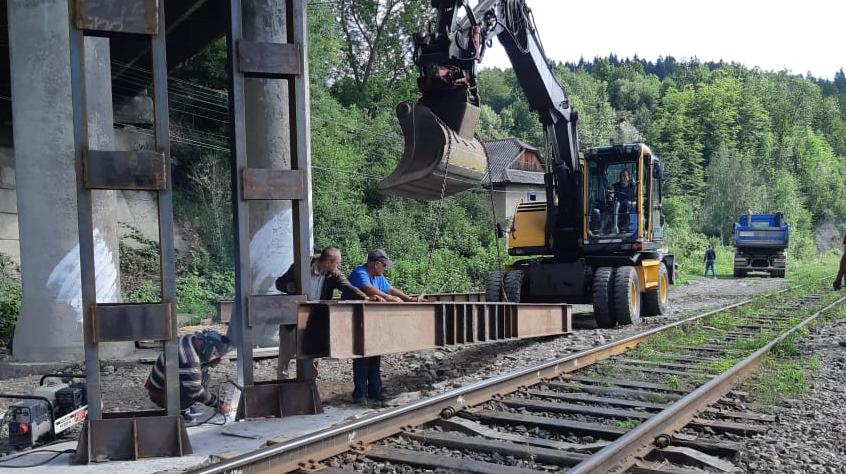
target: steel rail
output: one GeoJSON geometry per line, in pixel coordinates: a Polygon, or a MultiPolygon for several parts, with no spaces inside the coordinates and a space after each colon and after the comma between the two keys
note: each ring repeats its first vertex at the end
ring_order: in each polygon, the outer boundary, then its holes
{"type": "Polygon", "coordinates": [[[261,448],[214,464],[201,466],[186,472],[201,474],[212,474],[229,472],[250,473],[277,473],[315,467],[318,461],[349,451],[353,447],[376,441],[400,433],[404,427],[421,425],[438,419],[444,413],[455,412],[464,408],[486,402],[494,395],[505,395],[547,379],[577,370],[635,347],[652,336],[674,328],[692,323],[715,314],[798,288],[805,285],[795,285],[773,292],[756,296],[677,321],[616,341],[550,361],[484,380],[432,397],[376,414],[365,418],[329,428],[275,445],[261,448]]]}
{"type": "Polygon", "coordinates": [[[575,474],[624,472],[634,464],[638,458],[646,455],[658,445],[668,442],[673,433],[687,425],[700,411],[716,402],[732,389],[735,385],[749,376],[762,362],[764,358],[771,349],[800,329],[808,325],[825,312],[846,300],[845,295],[805,319],[744,359],[727,371],[672,404],[666,409],[657,414],[572,468],[568,473],[575,474]]]}

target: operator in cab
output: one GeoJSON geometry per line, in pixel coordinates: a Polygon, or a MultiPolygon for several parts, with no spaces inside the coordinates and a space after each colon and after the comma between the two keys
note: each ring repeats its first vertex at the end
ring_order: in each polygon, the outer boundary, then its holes
{"type": "Polygon", "coordinates": [[[619,174],[619,181],[613,185],[616,199],[620,202],[619,213],[619,220],[618,224],[621,232],[627,232],[630,226],[629,211],[637,208],[637,195],[635,187],[630,178],[628,170],[622,170],[619,174]]]}

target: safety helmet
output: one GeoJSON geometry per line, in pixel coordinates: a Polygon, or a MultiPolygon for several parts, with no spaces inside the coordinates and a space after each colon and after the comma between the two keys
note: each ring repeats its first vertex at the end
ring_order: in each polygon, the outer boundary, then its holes
{"type": "Polygon", "coordinates": [[[224,356],[230,350],[231,346],[229,338],[214,330],[204,330],[200,333],[194,335],[202,341],[202,347],[200,357],[202,363],[209,363],[224,356]]]}

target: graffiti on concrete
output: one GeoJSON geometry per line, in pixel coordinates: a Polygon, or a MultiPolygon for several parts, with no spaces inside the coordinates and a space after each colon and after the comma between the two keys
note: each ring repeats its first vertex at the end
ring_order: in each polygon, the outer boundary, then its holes
{"type": "MultiPolygon", "coordinates": [[[[66,253],[50,274],[47,281],[47,288],[54,291],[56,300],[69,305],[76,311],[76,321],[82,322],[81,274],[79,244],[66,253]]],[[[119,296],[118,279],[119,271],[113,255],[99,229],[95,229],[93,234],[94,242],[96,289],[97,303],[104,303],[118,302],[119,296]]]]}
{"type": "Polygon", "coordinates": [[[272,290],[275,292],[274,282],[276,278],[286,271],[293,262],[292,214],[290,208],[278,213],[264,224],[259,231],[255,233],[250,243],[252,290],[254,294],[265,294],[272,290]]]}

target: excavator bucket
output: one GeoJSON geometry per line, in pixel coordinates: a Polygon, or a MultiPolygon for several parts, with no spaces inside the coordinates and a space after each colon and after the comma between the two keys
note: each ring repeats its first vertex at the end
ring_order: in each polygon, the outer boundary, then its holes
{"type": "Polygon", "coordinates": [[[404,135],[404,152],[395,170],[379,183],[379,188],[386,193],[422,200],[436,200],[440,198],[443,190],[444,197],[453,195],[479,185],[486,172],[486,154],[483,146],[473,135],[479,115],[478,108],[469,104],[461,104],[465,108],[459,112],[459,120],[454,120],[457,130],[451,128],[425,105],[402,103],[395,109],[404,135]]]}

